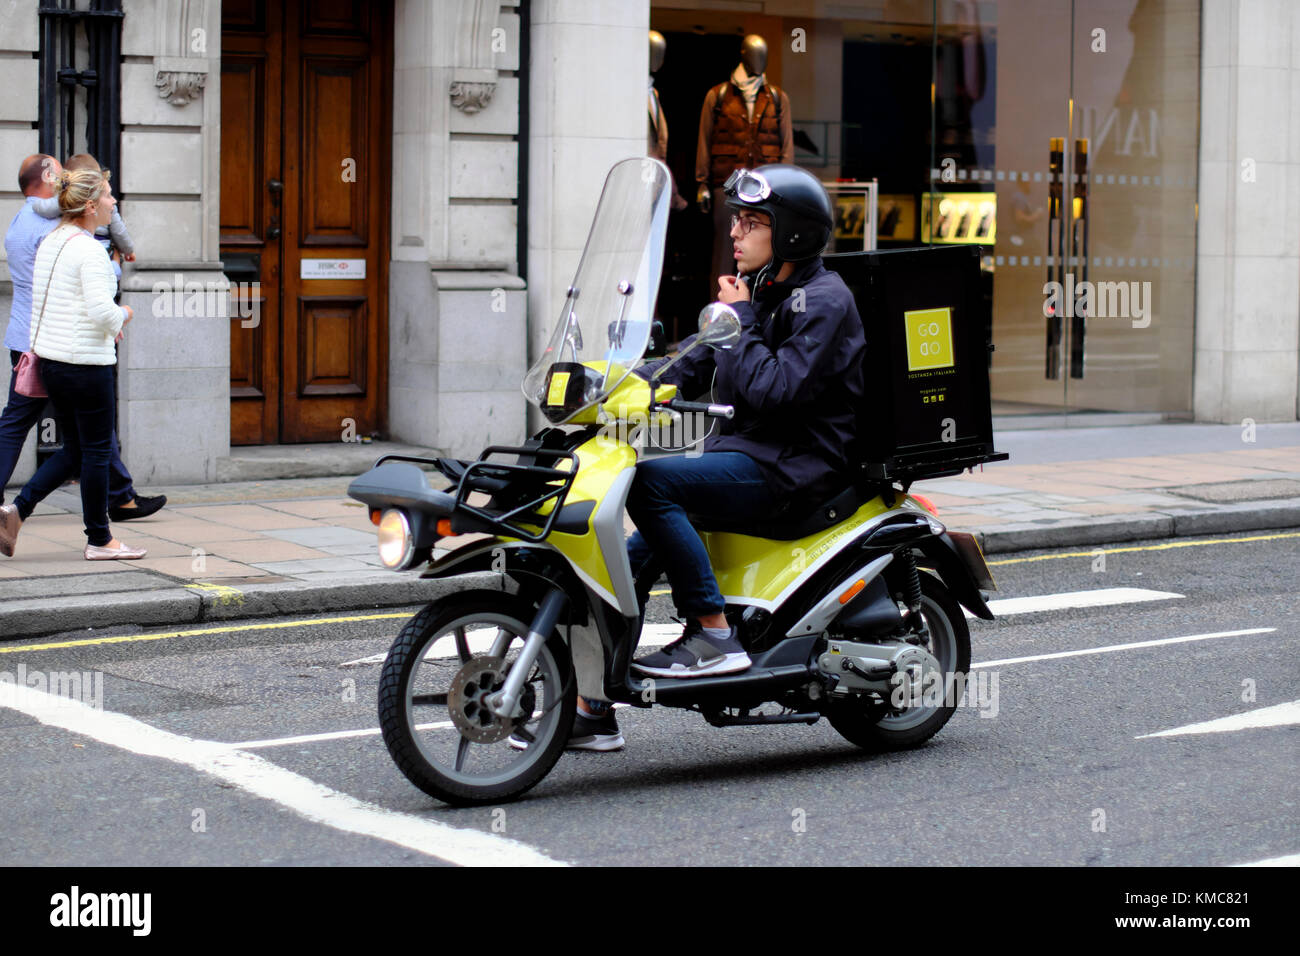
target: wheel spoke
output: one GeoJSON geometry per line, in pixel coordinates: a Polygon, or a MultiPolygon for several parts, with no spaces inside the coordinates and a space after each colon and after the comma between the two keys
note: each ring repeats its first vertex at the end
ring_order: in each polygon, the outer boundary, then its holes
{"type": "Polygon", "coordinates": [[[560,743],[554,736],[567,734],[569,727],[560,728],[553,711],[560,688],[570,691],[549,641],[530,665],[518,701],[510,717],[493,714],[489,702],[519,663],[521,638],[528,633],[527,613],[514,614],[508,595],[499,600],[495,595],[477,604],[457,600],[421,625],[419,634],[405,633],[395,647],[407,656],[390,656],[387,665],[400,666],[402,694],[380,697],[381,724],[396,722],[407,732],[386,739],[390,753],[409,778],[428,793],[455,798],[531,785],[543,774],[560,743]]]}

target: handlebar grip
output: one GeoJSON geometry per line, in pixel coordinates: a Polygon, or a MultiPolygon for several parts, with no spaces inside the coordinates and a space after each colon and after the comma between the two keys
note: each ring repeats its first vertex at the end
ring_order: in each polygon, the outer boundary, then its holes
{"type": "Polygon", "coordinates": [[[729,419],[734,419],[734,407],[730,405],[691,402],[672,399],[664,405],[674,411],[685,413],[701,413],[713,417],[729,419]]]}

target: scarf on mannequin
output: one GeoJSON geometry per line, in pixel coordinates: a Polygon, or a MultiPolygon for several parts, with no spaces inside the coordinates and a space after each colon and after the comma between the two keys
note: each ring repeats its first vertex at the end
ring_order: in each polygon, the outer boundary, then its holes
{"type": "Polygon", "coordinates": [[[765,85],[765,73],[752,77],[748,74],[742,62],[736,68],[731,77],[731,81],[740,91],[746,106],[749,122],[753,123],[753,112],[758,91],[765,85]]]}

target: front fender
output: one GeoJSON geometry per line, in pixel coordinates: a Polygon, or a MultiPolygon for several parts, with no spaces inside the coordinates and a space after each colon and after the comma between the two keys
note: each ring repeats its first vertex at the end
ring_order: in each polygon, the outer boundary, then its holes
{"type": "Polygon", "coordinates": [[[427,566],[421,573],[421,578],[442,578],[457,574],[488,570],[500,573],[507,569],[498,555],[525,547],[540,547],[498,537],[488,537],[449,551],[438,558],[430,560],[427,566]],[[497,561],[498,566],[492,566],[493,559],[497,561]]]}
{"type": "Polygon", "coordinates": [[[522,591],[551,586],[560,587],[568,596],[575,615],[574,623],[585,622],[588,611],[588,601],[586,591],[564,556],[546,542],[532,543],[497,537],[490,537],[467,544],[431,561],[421,574],[421,578],[446,578],[474,572],[489,572],[507,575],[518,583],[522,591]]]}

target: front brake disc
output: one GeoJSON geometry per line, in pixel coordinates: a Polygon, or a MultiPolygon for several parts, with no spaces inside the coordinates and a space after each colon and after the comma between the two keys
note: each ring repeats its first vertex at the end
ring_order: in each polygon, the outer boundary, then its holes
{"type": "Polygon", "coordinates": [[[487,698],[504,684],[503,660],[493,657],[481,657],[466,663],[454,677],[448,691],[447,699],[451,720],[464,738],[476,743],[495,743],[507,737],[514,728],[514,720],[499,718],[487,705],[487,698]]]}

